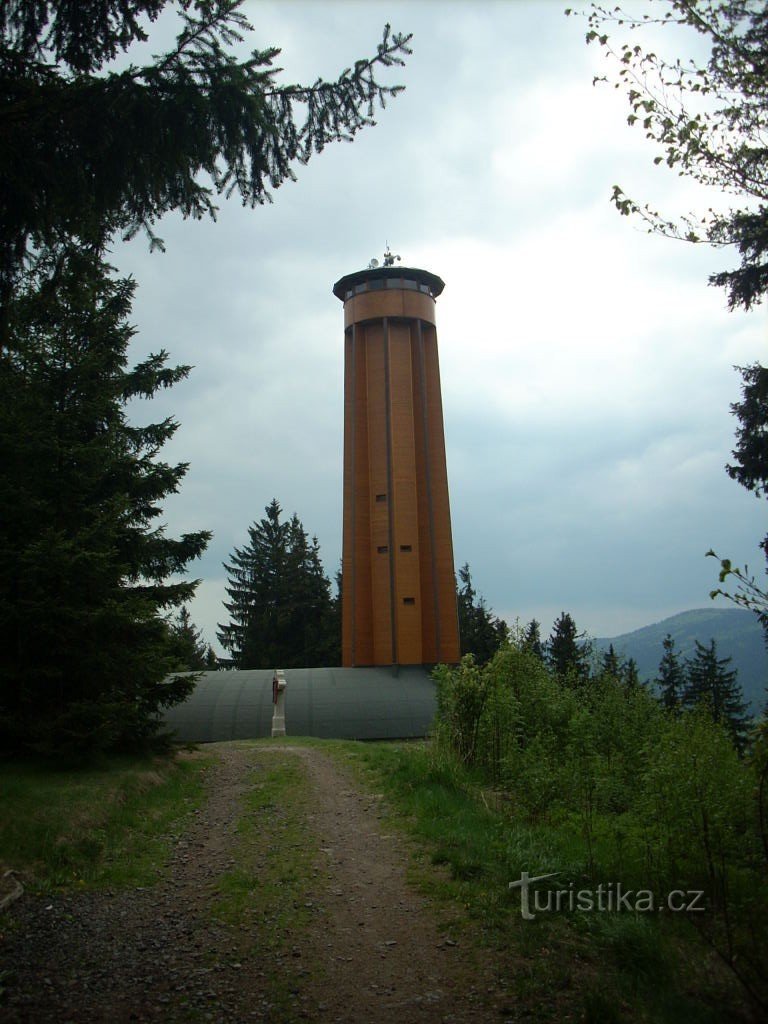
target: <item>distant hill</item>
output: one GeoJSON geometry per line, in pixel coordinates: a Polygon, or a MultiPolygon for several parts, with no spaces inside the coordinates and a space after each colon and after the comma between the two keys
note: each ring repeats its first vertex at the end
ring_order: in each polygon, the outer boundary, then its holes
{"type": "Polygon", "coordinates": [[[746,610],[733,608],[711,608],[687,611],[629,633],[611,638],[600,638],[595,641],[598,650],[606,650],[611,642],[620,656],[634,658],[638,666],[639,677],[643,680],[654,680],[663,651],[662,642],[668,632],[674,640],[677,652],[684,658],[694,655],[696,639],[705,644],[715,638],[719,657],[732,657],[731,667],[738,669],[738,681],[754,713],[760,713],[766,704],[766,686],[768,682],[768,656],[764,642],[764,635],[754,614],[746,610]]]}

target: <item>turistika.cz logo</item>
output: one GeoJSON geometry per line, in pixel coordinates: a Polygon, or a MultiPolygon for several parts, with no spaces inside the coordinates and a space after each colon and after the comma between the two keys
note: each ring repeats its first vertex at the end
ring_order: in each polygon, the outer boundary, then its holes
{"type": "Polygon", "coordinates": [[[593,889],[577,888],[573,882],[563,889],[542,889],[533,887],[536,883],[558,876],[558,871],[534,877],[524,870],[519,879],[509,883],[509,890],[520,889],[521,915],[526,920],[534,920],[536,913],[553,912],[624,912],[643,913],[660,911],[679,912],[699,912],[705,910],[703,890],[673,890],[661,897],[650,890],[642,889],[634,890],[624,889],[620,883],[601,883],[593,889]]]}

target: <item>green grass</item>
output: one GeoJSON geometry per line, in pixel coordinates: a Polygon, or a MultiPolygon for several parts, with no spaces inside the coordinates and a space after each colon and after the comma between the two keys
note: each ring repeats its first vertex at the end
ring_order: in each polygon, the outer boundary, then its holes
{"type": "Polygon", "coordinates": [[[47,762],[32,759],[0,764],[0,863],[3,871],[12,869],[19,873],[26,886],[35,889],[145,885],[155,881],[167,857],[173,832],[179,833],[186,815],[203,800],[203,774],[211,759],[202,755],[181,754],[175,757],[105,757],[96,767],[62,770],[53,769],[47,762]]]}
{"type": "Polygon", "coordinates": [[[280,949],[285,931],[307,918],[302,897],[313,860],[313,853],[304,842],[303,813],[307,804],[307,786],[304,768],[299,759],[291,755],[272,753],[261,759],[259,768],[250,775],[250,786],[237,827],[238,838],[234,851],[236,866],[219,880],[220,896],[216,913],[227,923],[239,925],[254,917],[267,917],[271,928],[264,938],[266,949],[280,949]]]}
{"type": "Polygon", "coordinates": [[[235,862],[233,868],[219,879],[214,915],[230,927],[243,944],[243,955],[256,957],[264,968],[264,984],[272,1014],[285,1023],[294,1019],[294,998],[306,969],[301,959],[290,955],[300,944],[302,933],[310,920],[312,901],[308,898],[318,870],[314,867],[316,851],[307,842],[305,818],[309,800],[309,791],[305,768],[300,758],[287,752],[271,751],[260,756],[259,767],[250,775],[250,785],[237,826],[237,840],[232,852],[235,862]],[[252,928],[256,941],[254,948],[248,948],[246,938],[252,928]]]}

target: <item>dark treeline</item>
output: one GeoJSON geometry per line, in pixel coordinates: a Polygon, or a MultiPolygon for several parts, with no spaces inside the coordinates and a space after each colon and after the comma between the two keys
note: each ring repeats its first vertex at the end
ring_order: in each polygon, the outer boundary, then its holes
{"type": "MultiPolygon", "coordinates": [[[[662,645],[658,670],[654,685],[665,709],[676,712],[698,706],[707,706],[714,720],[724,725],[740,753],[745,749],[750,722],[736,670],[730,667],[732,658],[719,658],[714,638],[707,645],[697,641],[693,657],[682,660],[676,651],[672,637],[668,634],[662,645]]],[[[619,657],[612,644],[598,656],[590,638],[579,630],[572,616],[565,611],[556,618],[548,639],[542,640],[540,623],[534,618],[519,633],[517,640],[520,646],[535,656],[561,684],[570,688],[580,688],[597,679],[609,678],[629,691],[641,686],[637,666],[633,658],[619,657]]],[[[483,666],[510,641],[511,631],[505,622],[497,618],[482,598],[478,598],[472,584],[469,565],[460,570],[458,596],[462,655],[471,654],[475,665],[483,666]]]]}
{"type": "Polygon", "coordinates": [[[750,720],[742,691],[737,681],[737,671],[730,668],[731,658],[718,658],[716,643],[713,638],[706,645],[696,640],[694,657],[681,661],[675,650],[673,638],[668,633],[663,642],[663,652],[655,681],[662,703],[667,710],[675,713],[702,705],[708,708],[714,721],[725,726],[736,748],[742,753],[746,745],[750,720]]]}

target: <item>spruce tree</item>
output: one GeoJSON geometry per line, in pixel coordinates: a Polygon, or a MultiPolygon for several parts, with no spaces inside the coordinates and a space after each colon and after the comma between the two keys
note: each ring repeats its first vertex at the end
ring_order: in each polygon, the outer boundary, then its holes
{"type": "MultiPolygon", "coordinates": [[[[765,439],[768,428],[768,368],[756,363],[749,366],[736,367],[742,377],[742,397],[740,402],[732,404],[731,410],[740,422],[736,434],[736,446],[732,453],[735,462],[726,466],[727,474],[758,497],[768,497],[768,446],[765,439]]],[[[768,544],[768,535],[763,542],[763,548],[768,544]]]]}
{"type": "Polygon", "coordinates": [[[726,727],[739,751],[744,751],[749,722],[741,688],[737,682],[737,671],[729,668],[732,658],[717,658],[716,640],[712,639],[707,647],[696,640],[694,657],[686,662],[686,687],[683,697],[683,703],[688,709],[702,704],[707,706],[715,722],[721,723],[726,727]]]}
{"type": "Polygon", "coordinates": [[[133,283],[115,279],[96,253],[68,245],[47,255],[26,278],[8,311],[6,346],[0,354],[0,615],[0,732],[6,744],[49,752],[113,747],[147,740],[157,732],[159,709],[183,698],[191,687],[188,679],[164,680],[173,665],[164,613],[192,598],[197,582],[172,581],[205,549],[210,533],[200,532],[170,539],[158,522],[161,500],[178,489],[187,467],[159,461],[158,454],[178,427],[172,418],[140,428],[127,421],[126,404],[134,397],[147,398],[187,377],[188,366],[168,367],[164,351],[128,370],[126,352],[133,330],[128,323],[133,283]]]}
{"type": "Polygon", "coordinates": [[[235,549],[225,567],[229,577],[227,591],[231,601],[225,603],[231,622],[219,625],[218,639],[229,653],[231,666],[239,669],[309,667],[338,664],[340,657],[340,639],[336,634],[336,617],[328,580],[323,570],[317,539],[310,540],[296,513],[288,520],[281,520],[281,507],[275,498],[265,510],[267,515],[248,529],[249,543],[244,547],[235,549]]]}
{"type": "Polygon", "coordinates": [[[579,634],[575,623],[570,614],[562,612],[554,624],[546,649],[546,661],[549,668],[559,679],[572,685],[584,683],[589,678],[589,662],[591,654],[591,646],[584,638],[584,634],[579,634]]]}
{"type": "MultiPolygon", "coordinates": [[[[598,665],[598,676],[612,680],[620,685],[628,692],[635,690],[640,684],[637,664],[633,658],[623,659],[617,653],[612,643],[610,643],[608,649],[602,652],[598,665]]],[[[585,653],[589,652],[589,645],[585,645],[585,653]]]]}
{"type": "Polygon", "coordinates": [[[236,668],[265,667],[278,667],[279,653],[277,610],[280,604],[280,587],[285,576],[285,570],[288,524],[280,522],[281,508],[274,499],[266,508],[266,516],[248,529],[249,542],[243,549],[235,548],[229,562],[223,565],[229,577],[226,591],[231,600],[224,605],[232,620],[226,625],[219,624],[218,638],[224,649],[230,653],[232,666],[236,668]]]}
{"type": "Polygon", "coordinates": [[[627,692],[631,692],[639,688],[640,684],[639,674],[637,664],[634,658],[630,657],[620,666],[620,679],[627,692]]]}
{"type": "Polygon", "coordinates": [[[607,651],[604,651],[600,660],[600,671],[618,681],[622,676],[622,663],[618,656],[612,643],[611,643],[607,651]]]}
{"type": "Polygon", "coordinates": [[[294,513],[290,521],[288,562],[287,566],[286,621],[287,644],[294,653],[295,664],[303,666],[336,665],[340,663],[340,636],[336,631],[330,581],[325,574],[321,559],[318,539],[313,535],[311,542],[298,516],[294,513]]]}
{"type": "Polygon", "coordinates": [[[306,162],[332,141],[352,139],[403,86],[382,84],[377,77],[382,70],[405,62],[409,39],[386,28],[373,56],[353,62],[336,78],[307,85],[281,83],[275,62],[280,49],[270,46],[237,56],[233,49],[252,29],[236,0],[79,0],[75,3],[54,3],[47,0],[8,0],[0,5],[0,187],[0,315],[27,260],[68,238],[101,248],[115,233],[130,237],[143,230],[160,247],[152,227],[163,214],[176,210],[186,217],[215,216],[215,196],[235,192],[249,206],[271,201],[271,191],[295,177],[295,166],[306,162]],[[109,63],[148,38],[148,27],[162,14],[178,16],[179,31],[173,47],[143,65],[114,70],[109,63]]]}
{"type": "Polygon", "coordinates": [[[662,705],[669,711],[676,712],[680,709],[686,685],[685,678],[685,673],[675,649],[675,644],[671,634],[667,634],[662,642],[663,654],[659,664],[658,671],[655,683],[659,690],[662,705]]]}
{"type": "Polygon", "coordinates": [[[508,640],[509,631],[506,622],[494,615],[482,596],[478,596],[473,586],[469,564],[465,563],[458,572],[461,585],[457,588],[457,598],[461,655],[472,653],[478,666],[487,663],[501,646],[508,640]]]}
{"type": "MultiPolygon", "coordinates": [[[[726,466],[728,474],[758,498],[768,498],[768,382],[768,368],[757,363],[746,367],[738,367],[743,379],[742,401],[730,406],[739,421],[736,437],[737,444],[732,453],[735,462],[726,466]]],[[[719,582],[723,583],[730,578],[737,584],[733,593],[718,588],[710,593],[711,598],[721,595],[756,614],[763,631],[765,644],[768,649],[768,587],[751,573],[746,565],[743,569],[732,566],[731,559],[720,559],[719,582]]],[[[768,533],[758,543],[768,571],[768,533]]],[[[708,551],[709,556],[718,557],[713,551],[708,551]]]]}
{"type": "Polygon", "coordinates": [[[195,671],[208,669],[215,666],[215,655],[210,647],[203,640],[202,631],[197,628],[192,621],[188,608],[184,604],[169,623],[169,655],[174,658],[174,671],[195,671]],[[214,663],[212,667],[212,658],[214,663]]]}
{"type": "Polygon", "coordinates": [[[523,635],[523,647],[528,650],[540,660],[544,659],[544,648],[541,640],[540,627],[540,623],[534,618],[528,624],[523,635]]]}

